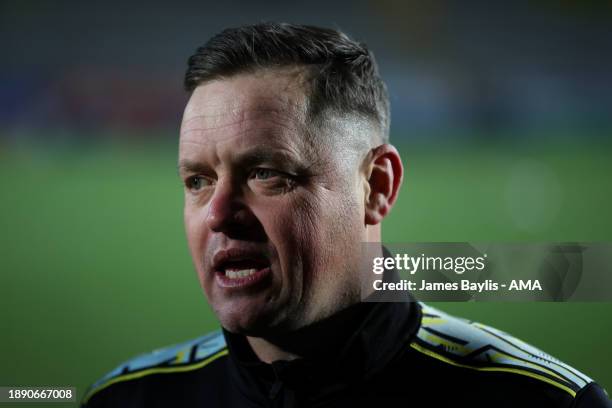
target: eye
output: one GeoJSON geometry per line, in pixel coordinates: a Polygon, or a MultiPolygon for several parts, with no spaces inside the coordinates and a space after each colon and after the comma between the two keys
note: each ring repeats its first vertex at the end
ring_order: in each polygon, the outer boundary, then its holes
{"type": "Polygon", "coordinates": [[[190,176],[192,177],[188,177],[185,181],[185,186],[190,190],[193,192],[196,192],[201,190],[205,187],[212,185],[212,181],[207,178],[202,176],[190,176]]]}
{"type": "Polygon", "coordinates": [[[252,174],[252,178],[259,180],[266,180],[274,177],[281,176],[282,176],[282,173],[271,169],[263,168],[258,168],[254,170],[252,174]]]}
{"type": "Polygon", "coordinates": [[[271,194],[279,194],[289,192],[295,187],[296,183],[295,176],[285,172],[268,168],[259,167],[261,168],[253,168],[250,172],[248,178],[248,182],[251,188],[254,192],[270,195],[271,194]]]}

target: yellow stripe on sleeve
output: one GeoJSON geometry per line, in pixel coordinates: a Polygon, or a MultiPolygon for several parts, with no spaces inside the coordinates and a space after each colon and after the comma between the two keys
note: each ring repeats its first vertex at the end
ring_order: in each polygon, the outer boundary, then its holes
{"type": "Polygon", "coordinates": [[[203,360],[193,364],[173,367],[159,367],[142,370],[133,373],[129,373],[113,378],[90,391],[83,400],[84,404],[95,394],[112,385],[117,383],[141,378],[149,375],[161,373],[171,373],[192,371],[204,367],[217,359],[228,354],[228,350],[225,348],[203,360]]]}
{"type": "Polygon", "coordinates": [[[565,391],[573,397],[576,397],[576,392],[570,388],[560,383],[541,375],[517,368],[495,367],[480,367],[461,364],[422,346],[414,342],[409,345],[417,351],[424,354],[451,365],[459,367],[471,369],[479,371],[504,372],[508,372],[525,376],[540,380],[565,391]]]}

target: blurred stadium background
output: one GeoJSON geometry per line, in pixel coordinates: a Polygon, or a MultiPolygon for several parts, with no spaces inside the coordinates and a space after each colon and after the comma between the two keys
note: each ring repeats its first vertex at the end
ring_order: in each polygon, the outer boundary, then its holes
{"type": "MultiPolygon", "coordinates": [[[[392,137],[405,159],[407,177],[398,205],[386,222],[384,239],[390,242],[433,241],[612,241],[612,30],[612,3],[608,1],[516,1],[497,6],[485,1],[374,1],[332,2],[317,0],[296,4],[278,1],[181,2],[168,8],[167,2],[151,1],[137,5],[111,0],[101,3],[66,1],[3,1],[0,5],[0,44],[3,48],[0,80],[0,385],[75,385],[82,394],[86,386],[129,356],[199,335],[216,327],[193,272],[182,229],[182,189],[175,170],[176,142],[185,95],[182,91],[182,76],[188,56],[211,35],[224,28],[268,19],[337,27],[368,43],[378,58],[392,98],[392,137]]],[[[612,304],[597,303],[481,304],[438,304],[442,309],[504,329],[581,369],[612,390],[612,304]]]]}

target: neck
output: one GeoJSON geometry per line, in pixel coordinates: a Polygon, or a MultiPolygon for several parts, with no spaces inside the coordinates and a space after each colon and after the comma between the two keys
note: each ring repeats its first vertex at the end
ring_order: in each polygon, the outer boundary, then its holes
{"type": "Polygon", "coordinates": [[[294,353],[285,350],[271,342],[261,337],[253,337],[247,336],[247,341],[258,358],[262,361],[269,364],[275,361],[282,360],[290,361],[301,357],[294,353]]]}

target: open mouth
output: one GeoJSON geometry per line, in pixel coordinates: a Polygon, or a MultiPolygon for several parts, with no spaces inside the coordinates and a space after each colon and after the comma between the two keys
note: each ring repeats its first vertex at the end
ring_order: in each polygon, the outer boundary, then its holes
{"type": "Polygon", "coordinates": [[[214,266],[215,278],[219,286],[226,288],[235,288],[251,286],[264,280],[271,272],[270,263],[265,257],[255,254],[250,254],[240,253],[236,251],[221,251],[215,258],[214,266]]]}
{"type": "Polygon", "coordinates": [[[251,269],[226,269],[225,274],[225,276],[229,278],[230,279],[235,279],[242,278],[254,275],[258,270],[258,269],[253,268],[251,269]]]}

